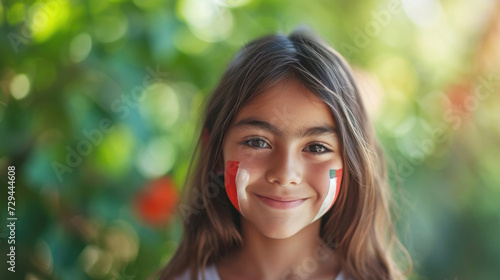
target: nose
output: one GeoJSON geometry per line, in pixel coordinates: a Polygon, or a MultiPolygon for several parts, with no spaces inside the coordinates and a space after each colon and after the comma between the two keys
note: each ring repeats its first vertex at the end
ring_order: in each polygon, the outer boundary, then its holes
{"type": "Polygon", "coordinates": [[[300,159],[300,155],[297,155],[292,151],[288,149],[280,151],[281,152],[276,151],[271,161],[271,165],[268,170],[266,175],[267,179],[270,183],[277,184],[282,186],[286,186],[297,185],[301,183],[303,172],[303,167],[300,159]]]}

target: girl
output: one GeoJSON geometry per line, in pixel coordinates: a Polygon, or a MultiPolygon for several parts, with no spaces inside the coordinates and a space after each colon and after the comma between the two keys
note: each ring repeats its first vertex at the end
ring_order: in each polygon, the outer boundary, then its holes
{"type": "Polygon", "coordinates": [[[161,279],[193,280],[198,279],[218,280],[247,279],[400,279],[404,277],[392,256],[392,248],[395,243],[406,253],[395,237],[389,208],[390,192],[386,178],[385,162],[369,121],[350,67],[340,55],[318,38],[301,32],[294,32],[290,36],[272,35],[255,40],[243,48],[232,61],[210,99],[205,111],[202,135],[196,146],[196,151],[201,148],[197,163],[185,185],[189,191],[187,202],[179,207],[183,217],[185,234],[176,252],[162,272],[161,279]]]}

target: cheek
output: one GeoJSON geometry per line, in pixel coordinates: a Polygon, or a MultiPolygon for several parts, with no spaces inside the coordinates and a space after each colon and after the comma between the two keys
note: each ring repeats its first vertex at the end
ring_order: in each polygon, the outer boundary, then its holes
{"type": "Polygon", "coordinates": [[[317,195],[319,199],[323,200],[326,196],[329,191],[330,187],[329,172],[334,168],[329,164],[324,164],[320,165],[316,165],[312,168],[307,171],[308,176],[307,183],[313,188],[317,195]]]}
{"type": "Polygon", "coordinates": [[[336,169],[324,168],[320,170],[315,172],[315,174],[322,174],[311,181],[311,184],[314,188],[317,193],[318,197],[318,201],[321,205],[313,221],[315,221],[325,214],[334,204],[338,196],[339,191],[342,178],[342,169],[336,169]]]}

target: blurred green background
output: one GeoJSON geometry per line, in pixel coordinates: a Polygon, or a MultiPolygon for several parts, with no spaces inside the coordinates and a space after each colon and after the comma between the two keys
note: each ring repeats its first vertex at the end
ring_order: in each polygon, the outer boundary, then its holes
{"type": "Polygon", "coordinates": [[[288,33],[297,26],[307,25],[321,35],[347,58],[358,76],[380,139],[387,153],[391,167],[390,179],[399,207],[399,233],[414,260],[412,279],[499,279],[500,275],[500,60],[500,5],[498,1],[432,0],[346,1],[224,0],[113,0],[46,0],[42,1],[1,1],[0,8],[0,175],[2,187],[0,209],[1,279],[143,279],[164,265],[172,253],[182,233],[180,217],[174,212],[198,132],[199,107],[214,87],[235,52],[245,43],[259,36],[278,31],[288,33]],[[7,166],[15,166],[16,273],[7,271],[8,237],[7,166]]]}

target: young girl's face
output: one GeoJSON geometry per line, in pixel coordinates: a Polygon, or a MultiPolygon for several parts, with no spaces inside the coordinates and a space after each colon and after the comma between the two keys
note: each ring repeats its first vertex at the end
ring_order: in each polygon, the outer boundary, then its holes
{"type": "Polygon", "coordinates": [[[343,161],[339,152],[339,144],[335,121],[329,108],[324,102],[296,81],[288,79],[275,87],[267,90],[244,106],[237,115],[224,139],[223,152],[226,169],[226,187],[229,197],[238,197],[231,200],[245,219],[261,233],[272,238],[285,238],[293,235],[319,219],[333,204],[337,195],[343,161]],[[229,193],[228,184],[235,182],[237,195],[233,196],[229,193]]]}

